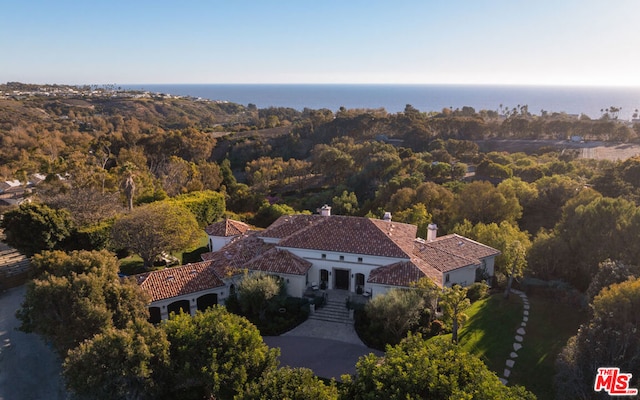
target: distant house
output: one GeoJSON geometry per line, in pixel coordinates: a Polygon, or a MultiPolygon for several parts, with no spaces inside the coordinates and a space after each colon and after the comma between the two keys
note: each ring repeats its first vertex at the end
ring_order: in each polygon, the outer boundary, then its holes
{"type": "Polygon", "coordinates": [[[155,315],[164,319],[172,311],[179,309],[192,313],[212,301],[223,302],[235,289],[245,271],[272,274],[286,280],[289,296],[302,297],[306,290],[319,288],[334,289],[370,296],[378,296],[393,288],[406,288],[422,277],[428,277],[441,287],[457,284],[465,286],[479,280],[489,280],[493,276],[495,257],[499,254],[498,250],[456,234],[437,237],[437,226],[431,225],[426,239],[416,238],[417,226],[393,221],[388,212],[383,219],[331,215],[329,206],[321,208],[321,215],[296,215],[282,216],[264,231],[253,231],[245,224],[239,223],[244,232],[231,235],[237,221],[225,220],[206,232],[215,238],[233,237],[221,248],[202,255],[203,262],[144,274],[138,276],[138,282],[153,298],[151,308],[156,308],[155,315]]]}
{"type": "Polygon", "coordinates": [[[0,182],[0,194],[5,194],[12,193],[21,192],[23,191],[23,187],[22,183],[18,180],[6,180],[8,181],[4,181],[0,182]]]}

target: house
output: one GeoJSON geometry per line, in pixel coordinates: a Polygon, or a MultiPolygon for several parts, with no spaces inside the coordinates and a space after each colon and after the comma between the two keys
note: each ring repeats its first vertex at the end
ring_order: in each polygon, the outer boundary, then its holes
{"type": "Polygon", "coordinates": [[[211,243],[228,242],[220,248],[202,255],[203,262],[137,275],[138,282],[152,297],[151,308],[156,307],[154,316],[165,319],[170,312],[180,309],[192,313],[212,302],[223,302],[235,289],[245,272],[262,272],[278,276],[286,281],[288,295],[301,298],[309,288],[336,289],[369,296],[378,296],[393,288],[406,288],[422,277],[428,277],[440,287],[448,287],[457,284],[466,286],[480,280],[488,280],[493,276],[495,257],[499,254],[498,250],[456,234],[437,237],[437,226],[431,224],[426,239],[416,238],[417,226],[393,221],[389,212],[383,219],[331,215],[329,206],[324,206],[318,215],[283,215],[265,230],[253,231],[246,224],[240,225],[245,231],[241,233],[234,232],[236,221],[226,220],[207,230],[211,243]]]}
{"type": "Polygon", "coordinates": [[[209,237],[209,251],[216,251],[220,249],[225,245],[235,238],[245,233],[252,228],[251,226],[245,223],[225,218],[224,220],[212,224],[206,227],[205,231],[209,237]]]}

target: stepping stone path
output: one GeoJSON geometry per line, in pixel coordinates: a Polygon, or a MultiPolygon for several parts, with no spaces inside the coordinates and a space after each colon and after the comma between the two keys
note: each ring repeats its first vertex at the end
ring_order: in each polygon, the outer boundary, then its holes
{"type": "Polygon", "coordinates": [[[521,324],[517,330],[514,339],[513,348],[513,352],[511,352],[508,360],[506,361],[503,376],[500,380],[504,385],[508,384],[508,378],[510,377],[511,371],[515,364],[515,360],[518,356],[517,352],[523,347],[522,344],[526,332],[526,328],[529,316],[530,305],[529,304],[528,298],[524,292],[512,288],[511,293],[520,296],[523,302],[523,316],[521,324]]]}

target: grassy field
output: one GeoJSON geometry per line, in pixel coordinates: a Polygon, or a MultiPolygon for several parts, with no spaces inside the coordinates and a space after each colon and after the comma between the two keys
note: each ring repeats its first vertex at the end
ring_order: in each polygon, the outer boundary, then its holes
{"type": "MultiPolygon", "coordinates": [[[[536,394],[539,399],[549,399],[555,397],[553,386],[554,367],[556,356],[571,336],[575,335],[579,326],[586,318],[586,311],[578,310],[573,306],[556,302],[550,299],[538,297],[528,297],[531,307],[522,349],[517,352],[518,356],[508,383],[521,385],[536,394]]],[[[514,336],[522,320],[523,312],[522,301],[518,296],[512,295],[505,301],[500,293],[473,304],[466,312],[469,318],[461,330],[459,340],[460,345],[469,352],[481,358],[491,370],[501,377],[505,367],[505,363],[513,349],[514,336]]]]}
{"type": "Polygon", "coordinates": [[[466,312],[469,318],[463,327],[459,335],[459,344],[467,351],[481,358],[489,368],[501,376],[507,358],[511,351],[515,333],[522,320],[522,302],[518,296],[511,296],[506,301],[500,293],[484,300],[475,302],[466,312]]]}
{"type": "Polygon", "coordinates": [[[555,374],[555,361],[558,354],[571,336],[576,334],[580,324],[587,320],[587,310],[580,310],[575,306],[558,302],[552,299],[537,297],[529,297],[531,308],[522,349],[518,353],[518,357],[510,378],[510,383],[516,383],[524,386],[537,395],[539,399],[550,399],[556,397],[553,388],[553,378],[555,374]]]}

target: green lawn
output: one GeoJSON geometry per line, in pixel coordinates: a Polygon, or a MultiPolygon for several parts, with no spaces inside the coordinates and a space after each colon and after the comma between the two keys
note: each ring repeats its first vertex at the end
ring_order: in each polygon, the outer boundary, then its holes
{"type": "Polygon", "coordinates": [[[515,333],[522,320],[522,300],[517,296],[511,296],[506,301],[500,293],[475,303],[465,312],[469,318],[461,330],[459,336],[459,344],[467,351],[481,358],[490,369],[502,375],[506,359],[511,352],[515,333]]]}
{"type": "Polygon", "coordinates": [[[510,379],[510,383],[516,383],[524,386],[537,395],[539,399],[548,399],[555,398],[555,393],[553,389],[553,378],[555,374],[555,362],[557,355],[570,337],[576,334],[580,324],[586,322],[588,315],[586,310],[582,310],[578,307],[542,297],[529,297],[531,307],[522,349],[518,353],[518,357],[510,379]]]}
{"type": "MultiPolygon", "coordinates": [[[[586,310],[582,311],[573,306],[540,297],[529,297],[530,313],[522,348],[517,352],[518,356],[508,383],[521,385],[536,394],[539,399],[549,399],[555,397],[553,386],[554,367],[556,356],[569,338],[575,334],[580,324],[586,320],[586,310]]],[[[501,294],[497,294],[475,303],[465,312],[470,317],[459,333],[459,344],[467,351],[481,358],[491,370],[501,378],[505,367],[505,363],[513,349],[514,337],[523,317],[523,305],[520,297],[512,294],[508,300],[504,300],[501,294]]]]}

